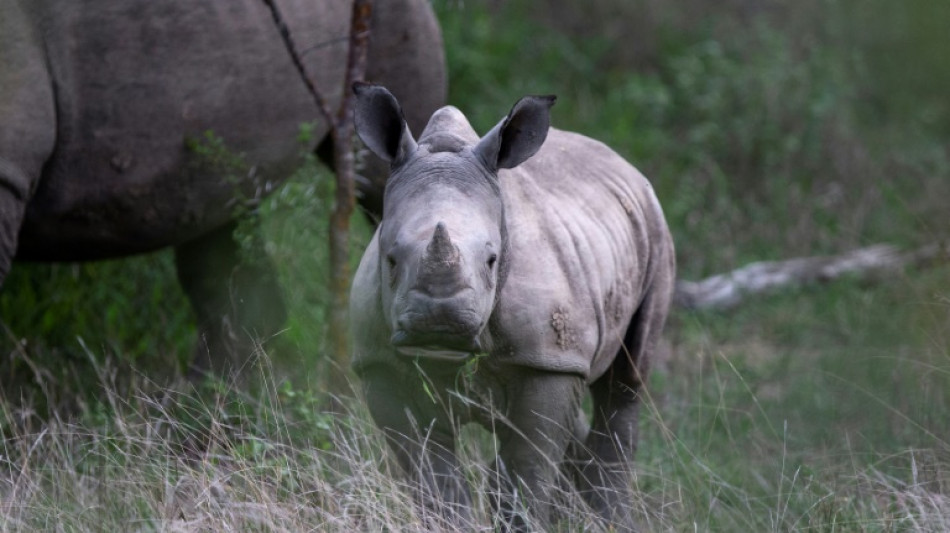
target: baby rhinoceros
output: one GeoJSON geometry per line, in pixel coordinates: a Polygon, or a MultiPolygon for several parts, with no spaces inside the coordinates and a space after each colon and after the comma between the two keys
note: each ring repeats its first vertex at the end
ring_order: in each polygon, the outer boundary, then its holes
{"type": "Polygon", "coordinates": [[[580,135],[548,128],[554,97],[524,97],[501,122],[480,139],[458,108],[446,107],[434,113],[418,142],[412,137],[395,97],[382,86],[357,84],[356,130],[369,149],[392,165],[385,193],[383,218],[359,265],[350,297],[355,348],[353,364],[362,381],[371,416],[384,431],[401,466],[418,481],[420,504],[430,519],[471,529],[470,495],[456,455],[456,432],[461,423],[477,422],[496,433],[499,453],[490,479],[501,480],[491,497],[504,528],[547,527],[553,518],[560,471],[567,474],[604,524],[621,531],[633,528],[631,462],[636,447],[639,395],[669,309],[675,274],[674,250],[668,227],[651,185],[636,169],[603,144],[580,135]],[[580,405],[586,385],[592,393],[593,416],[589,429],[580,405]]]}

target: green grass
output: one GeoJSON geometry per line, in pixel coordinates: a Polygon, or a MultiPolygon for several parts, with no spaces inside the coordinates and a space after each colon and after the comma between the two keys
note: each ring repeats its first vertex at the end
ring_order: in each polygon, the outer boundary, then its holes
{"type": "MultiPolygon", "coordinates": [[[[906,12],[880,2],[862,12],[862,27],[887,29],[880,42],[849,24],[847,5],[816,1],[749,12],[738,3],[683,2],[676,5],[614,0],[560,6],[539,18],[526,0],[505,3],[434,1],[446,36],[451,77],[450,100],[468,114],[478,131],[485,132],[525,93],[555,93],[554,125],[600,138],[635,163],[654,182],[675,237],[681,276],[691,279],[737,267],[748,261],[835,252],[881,241],[910,246],[950,237],[946,217],[950,183],[945,107],[928,86],[900,85],[907,68],[880,54],[882,43],[899,43],[900,58],[918,58],[937,84],[950,72],[929,50],[937,35],[922,3],[908,2],[906,12]]],[[[26,392],[10,395],[0,409],[0,530],[203,530],[425,530],[361,404],[347,401],[343,416],[325,413],[326,231],[332,179],[310,160],[261,209],[265,248],[277,265],[291,316],[275,347],[253,357],[253,393],[216,383],[197,390],[174,379],[195,342],[191,313],[175,279],[169,251],[122,261],[75,265],[16,265],[0,295],[4,379],[19,375],[26,392]]],[[[641,424],[636,506],[647,531],[944,531],[950,529],[950,268],[940,264],[869,281],[850,279],[748,299],[737,309],[720,312],[674,312],[650,381],[641,424]]],[[[467,476],[484,489],[493,440],[471,428],[464,432],[467,476]]],[[[568,494],[561,531],[581,531],[594,525],[584,508],[568,494]]],[[[355,257],[370,237],[368,225],[356,217],[355,257]]],[[[489,529],[487,499],[476,498],[476,524],[489,529]]]]}
{"type": "Polygon", "coordinates": [[[646,446],[639,453],[645,470],[662,478],[665,473],[684,485],[686,516],[703,515],[704,530],[842,530],[847,531],[942,530],[950,517],[950,438],[950,397],[950,354],[946,337],[950,309],[938,290],[945,291],[950,273],[916,273],[873,288],[847,282],[751,302],[735,313],[678,315],[672,328],[673,355],[653,377],[651,393],[658,406],[652,420],[644,425],[646,446]],[[681,449],[682,463],[670,462],[669,446],[681,449]]]}

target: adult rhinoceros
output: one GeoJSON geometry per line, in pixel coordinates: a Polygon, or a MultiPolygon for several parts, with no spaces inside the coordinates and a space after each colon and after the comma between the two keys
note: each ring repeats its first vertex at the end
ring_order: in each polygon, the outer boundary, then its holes
{"type": "Polygon", "coordinates": [[[637,441],[637,415],[640,390],[669,309],[675,273],[674,248],[662,211],[649,182],[633,167],[599,141],[548,127],[553,97],[526,97],[493,129],[480,139],[457,108],[437,110],[416,143],[392,94],[380,86],[359,85],[356,113],[356,130],[370,149],[393,166],[384,197],[383,218],[355,276],[351,297],[355,369],[361,377],[372,417],[385,431],[403,468],[418,475],[426,504],[464,525],[470,499],[454,453],[457,424],[475,420],[498,433],[500,470],[508,473],[502,508],[505,521],[517,516],[515,495],[527,493],[531,513],[543,524],[550,518],[556,465],[565,460],[586,500],[613,528],[632,529],[630,465],[637,441]],[[579,408],[585,384],[593,395],[593,424],[588,428],[579,408]]]}
{"type": "MultiPolygon", "coordinates": [[[[299,125],[318,118],[317,110],[284,45],[263,0],[0,0],[0,285],[14,259],[53,261],[95,260],[175,246],[178,274],[197,314],[202,341],[194,368],[226,371],[234,337],[270,332],[282,321],[283,309],[267,260],[239,269],[237,248],[231,237],[236,199],[255,198],[278,183],[300,162],[299,125]],[[208,131],[224,145],[186,147],[188,139],[200,139],[208,131]],[[242,313],[240,302],[256,303],[242,313]]],[[[445,76],[441,36],[428,0],[388,0],[375,5],[367,77],[390,84],[418,117],[425,117],[444,102],[445,76]]],[[[349,0],[278,0],[307,68],[334,106],[341,97],[351,8],[349,0]]],[[[327,135],[327,124],[317,124],[315,143],[327,135]]]]}

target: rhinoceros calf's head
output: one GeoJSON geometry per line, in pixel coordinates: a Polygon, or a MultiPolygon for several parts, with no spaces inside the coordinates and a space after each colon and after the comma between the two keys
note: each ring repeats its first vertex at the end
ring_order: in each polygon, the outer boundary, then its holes
{"type": "Polygon", "coordinates": [[[436,112],[418,141],[412,138],[396,99],[383,87],[358,83],[354,88],[358,97],[355,116],[357,132],[368,148],[393,166],[386,190],[378,243],[382,311],[392,330],[391,343],[404,355],[460,360],[489,348],[485,330],[506,270],[506,238],[505,217],[497,171],[501,168],[513,168],[535,154],[546,138],[553,97],[526,97],[519,101],[505,119],[480,139],[459,110],[448,106],[436,112]]]}

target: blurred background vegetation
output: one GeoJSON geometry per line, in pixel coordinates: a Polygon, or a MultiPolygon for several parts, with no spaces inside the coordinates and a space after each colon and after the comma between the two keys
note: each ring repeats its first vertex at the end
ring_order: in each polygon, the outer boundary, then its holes
{"type": "MultiPolygon", "coordinates": [[[[950,238],[950,3],[925,0],[743,0],[666,2],[661,0],[433,0],[445,37],[450,76],[450,101],[466,113],[478,131],[485,132],[525,93],[557,94],[553,125],[599,138],[633,162],[651,180],[666,211],[677,246],[680,276],[689,280],[728,270],[750,261],[839,252],[882,241],[907,247],[950,238]]],[[[639,455],[641,491],[669,514],[653,516],[655,529],[746,530],[938,530],[950,520],[950,269],[943,265],[868,283],[852,279],[755,299],[730,312],[674,312],[668,330],[669,342],[652,375],[639,455]]],[[[118,375],[147,376],[158,384],[179,372],[195,341],[190,309],[175,280],[170,251],[121,261],[63,265],[16,265],[0,294],[0,342],[6,370],[45,385],[44,404],[95,403],[100,381],[86,378],[106,364],[118,375]]],[[[278,265],[291,316],[267,363],[279,382],[320,397],[325,308],[326,227],[332,184],[325,170],[311,159],[260,210],[266,249],[278,265]]],[[[361,250],[372,230],[360,218],[355,249],[361,250]]]]}

